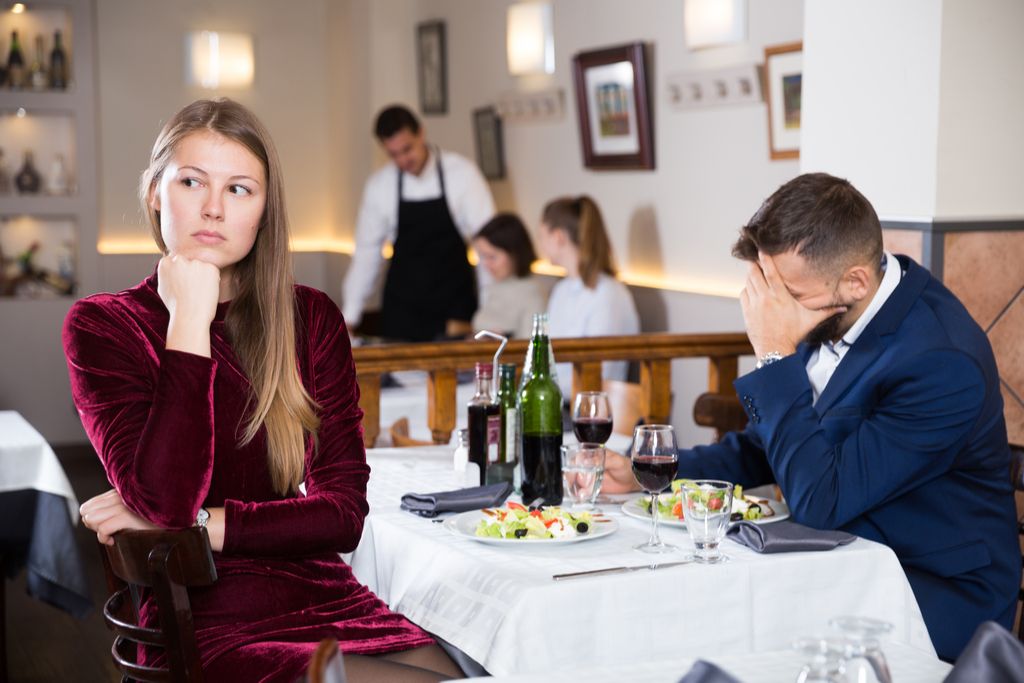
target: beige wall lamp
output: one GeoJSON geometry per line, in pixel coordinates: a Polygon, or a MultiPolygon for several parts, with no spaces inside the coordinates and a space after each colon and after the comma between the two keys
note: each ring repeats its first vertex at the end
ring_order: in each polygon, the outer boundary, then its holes
{"type": "Polygon", "coordinates": [[[253,38],[248,34],[207,31],[197,31],[186,34],[186,79],[189,84],[207,89],[236,88],[246,88],[252,85],[254,77],[254,63],[253,38]]]}
{"type": "Polygon", "coordinates": [[[509,73],[513,75],[550,74],[554,72],[554,45],[552,7],[551,2],[523,2],[508,6],[507,12],[507,60],[509,73]]]}

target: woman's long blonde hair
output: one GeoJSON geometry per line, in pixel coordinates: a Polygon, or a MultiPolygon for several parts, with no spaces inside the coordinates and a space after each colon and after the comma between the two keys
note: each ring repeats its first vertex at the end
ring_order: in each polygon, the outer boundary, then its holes
{"type": "Polygon", "coordinates": [[[545,206],[542,215],[543,222],[552,230],[559,229],[565,231],[572,242],[578,248],[580,278],[588,288],[594,288],[601,272],[614,277],[616,273],[611,247],[601,213],[595,202],[587,194],[574,198],[566,197],[553,200],[545,206]]]}
{"type": "Polygon", "coordinates": [[[210,131],[246,147],[262,164],[267,182],[266,203],[253,248],[234,268],[236,292],[226,315],[226,328],[235,353],[250,380],[249,413],[239,445],[249,444],[265,426],[270,474],[275,491],[283,496],[295,491],[303,478],[307,432],[315,442],[319,421],[316,404],[302,384],[297,365],[294,289],[289,248],[289,235],[280,163],[268,131],[247,108],[227,98],[215,100],[199,100],[185,107],[165,124],[153,147],[148,168],[142,174],[139,195],[157,245],[165,255],[168,251],[162,237],[159,212],[151,207],[149,200],[181,141],[192,133],[210,131]]]}

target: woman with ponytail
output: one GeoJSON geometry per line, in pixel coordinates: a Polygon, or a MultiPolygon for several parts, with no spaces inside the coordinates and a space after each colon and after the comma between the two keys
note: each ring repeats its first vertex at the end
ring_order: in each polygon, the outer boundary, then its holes
{"type": "MultiPolygon", "coordinates": [[[[624,284],[617,280],[612,251],[600,210],[590,196],[582,195],[575,198],[566,197],[553,200],[544,207],[541,222],[541,249],[551,263],[565,269],[566,275],[552,290],[548,304],[549,329],[551,337],[578,337],[637,334],[640,330],[639,319],[632,296],[624,284]]],[[[604,378],[626,380],[627,362],[605,362],[603,370],[604,378]]],[[[571,399],[571,370],[568,364],[558,366],[559,381],[566,399],[571,399]]]]}
{"type": "MultiPolygon", "coordinates": [[[[161,131],[140,184],[140,199],[162,257],[154,274],[135,287],[113,294],[96,294],[74,304],[66,319],[63,336],[74,402],[113,489],[82,504],[82,521],[106,544],[122,529],[207,527],[219,579],[209,588],[189,592],[205,679],[244,681],[293,681],[304,672],[320,639],[338,639],[350,680],[438,681],[460,673],[429,635],[395,613],[358,582],[338,555],[356,548],[367,511],[367,475],[354,365],[347,331],[339,311],[324,293],[293,283],[281,168],[268,132],[250,111],[232,100],[196,101],[178,112],[161,131]]],[[[156,624],[155,606],[145,597],[140,613],[147,624],[156,624]]],[[[141,663],[158,664],[163,656],[141,647],[141,663]]]]}

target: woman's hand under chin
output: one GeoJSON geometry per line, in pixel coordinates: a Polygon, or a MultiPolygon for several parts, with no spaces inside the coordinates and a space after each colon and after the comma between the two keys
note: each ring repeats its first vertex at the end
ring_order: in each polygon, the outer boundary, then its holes
{"type": "Polygon", "coordinates": [[[92,498],[81,505],[80,512],[83,524],[92,531],[96,532],[99,542],[106,545],[113,545],[112,535],[125,529],[144,530],[155,530],[160,528],[132,511],[126,506],[119,494],[114,488],[104,493],[92,498]]]}
{"type": "Polygon", "coordinates": [[[212,264],[175,254],[170,254],[162,258],[158,265],[158,293],[170,315],[166,343],[167,349],[187,352],[210,357],[210,325],[215,317],[220,290],[220,269],[212,264]]]}

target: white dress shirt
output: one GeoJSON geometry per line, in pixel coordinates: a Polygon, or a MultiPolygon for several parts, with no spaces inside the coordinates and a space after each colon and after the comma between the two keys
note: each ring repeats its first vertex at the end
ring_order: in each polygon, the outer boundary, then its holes
{"type": "Polygon", "coordinates": [[[869,305],[846,333],[836,342],[826,341],[813,352],[808,361],[806,369],[813,390],[813,403],[817,402],[842,359],[899,284],[902,274],[899,262],[891,253],[885,251],[885,262],[883,278],[869,305]]]}
{"type": "MultiPolygon", "coordinates": [[[[398,223],[398,167],[393,163],[389,163],[367,179],[357,220],[355,251],[343,284],[343,313],[349,327],[359,324],[367,300],[372,294],[383,259],[381,249],[385,242],[394,243],[397,237],[398,223]]],[[[440,156],[448,207],[457,228],[467,242],[496,212],[488,185],[475,164],[455,152],[441,151],[440,156]]],[[[431,150],[421,175],[405,174],[402,183],[402,198],[409,201],[424,201],[442,196],[435,152],[431,150]]],[[[480,278],[481,270],[478,266],[478,279],[486,282],[487,278],[480,278]]]]}
{"type": "MultiPolygon", "coordinates": [[[[624,284],[613,277],[601,273],[594,288],[588,288],[579,277],[567,277],[556,284],[552,290],[548,303],[549,334],[552,339],[578,337],[639,334],[640,329],[639,318],[632,295],[624,284]]],[[[564,399],[571,400],[572,366],[568,363],[559,363],[557,369],[559,384],[562,390],[564,399]]],[[[629,363],[625,361],[603,362],[603,378],[625,380],[629,363]]],[[[552,344],[557,360],[557,341],[552,344]]]]}

